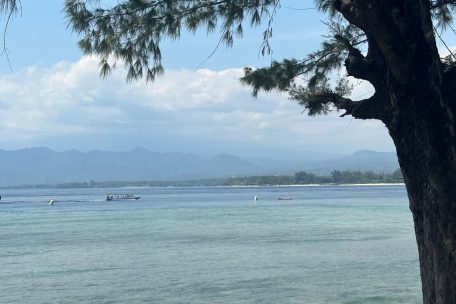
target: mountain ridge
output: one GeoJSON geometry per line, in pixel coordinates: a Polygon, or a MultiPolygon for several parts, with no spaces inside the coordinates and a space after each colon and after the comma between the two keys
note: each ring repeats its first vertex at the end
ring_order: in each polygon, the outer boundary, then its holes
{"type": "Polygon", "coordinates": [[[327,159],[315,160],[315,155],[307,160],[304,152],[302,160],[285,159],[245,158],[225,153],[221,153],[211,156],[202,156],[192,153],[183,153],[179,152],[165,153],[153,151],[140,147],[136,147],[128,151],[110,151],[92,150],[85,153],[75,149],[57,152],[45,147],[37,147],[10,151],[0,149],[0,186],[43,184],[58,184],[76,182],[101,181],[157,181],[231,177],[236,176],[293,174],[298,171],[307,171],[319,174],[326,174],[334,170],[371,170],[377,172],[391,172],[398,168],[397,158],[394,152],[379,152],[368,150],[358,151],[352,154],[341,157],[337,154],[326,154],[327,159]]]}

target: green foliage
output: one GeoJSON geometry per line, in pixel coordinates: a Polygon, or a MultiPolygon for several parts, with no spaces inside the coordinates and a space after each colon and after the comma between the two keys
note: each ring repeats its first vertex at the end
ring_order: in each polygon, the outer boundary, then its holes
{"type": "Polygon", "coordinates": [[[336,170],[332,172],[330,176],[323,176],[303,171],[298,172],[293,176],[279,175],[281,176],[253,176],[232,178],[225,180],[224,185],[282,185],[303,184],[301,185],[310,184],[345,184],[358,183],[362,184],[377,183],[396,183],[403,182],[402,174],[400,172],[400,168],[391,174],[375,173],[372,171],[342,171],[336,170]]]}
{"type": "Polygon", "coordinates": [[[318,177],[314,174],[303,171],[301,171],[296,173],[295,172],[294,179],[295,183],[302,184],[312,184],[317,183],[318,179],[318,177]]]}
{"type": "Polygon", "coordinates": [[[436,28],[443,30],[450,26],[453,22],[453,15],[456,11],[456,1],[446,0],[437,0],[435,1],[431,1],[432,12],[432,16],[436,24],[436,28]]]}
{"type": "Polygon", "coordinates": [[[334,6],[334,0],[314,0],[315,4],[318,9],[323,12],[331,14],[329,15],[331,16],[335,16],[337,13],[334,6]]]}
{"type": "Polygon", "coordinates": [[[308,55],[304,60],[300,60],[294,59],[290,60],[286,59],[281,62],[274,61],[270,67],[262,68],[258,69],[246,68],[244,77],[241,80],[242,83],[249,85],[253,88],[253,95],[256,96],[260,90],[268,92],[274,89],[287,92],[292,100],[296,100],[300,104],[308,111],[309,115],[321,114],[325,114],[332,109],[329,103],[323,102],[320,98],[316,98],[318,94],[325,93],[335,93],[342,96],[350,95],[351,89],[346,78],[340,78],[340,69],[350,50],[355,46],[365,43],[365,36],[358,28],[344,21],[338,16],[327,23],[329,30],[328,39],[322,43],[321,49],[308,55]],[[331,76],[335,77],[336,81],[331,81],[331,76]]]}
{"type": "MultiPolygon", "coordinates": [[[[198,29],[205,28],[208,34],[218,31],[220,36],[220,42],[231,47],[236,36],[241,37],[245,26],[257,26],[265,22],[263,37],[262,54],[270,53],[269,41],[272,36],[273,18],[280,5],[281,0],[120,0],[116,1],[104,0],[65,0],[65,11],[71,28],[82,36],[78,44],[85,54],[92,54],[100,57],[100,75],[107,76],[120,60],[128,69],[127,80],[143,78],[150,80],[163,73],[161,44],[164,39],[178,40],[184,31],[194,32],[198,29]]],[[[263,91],[279,90],[287,93],[307,110],[310,115],[323,114],[334,109],[335,101],[321,96],[334,94],[345,96],[350,94],[351,88],[341,70],[344,61],[349,53],[365,51],[366,36],[359,28],[343,19],[334,6],[341,0],[314,0],[315,7],[328,16],[327,24],[329,31],[320,49],[301,59],[286,59],[272,62],[271,66],[257,69],[247,66],[242,82],[252,87],[254,96],[263,91]]],[[[430,11],[435,24],[435,31],[451,30],[456,34],[453,24],[453,17],[456,11],[456,0],[434,0],[429,2],[430,11]]],[[[0,0],[0,11],[9,16],[18,10],[20,0],[0,0]]],[[[442,61],[447,66],[452,66],[456,63],[454,56],[450,55],[442,61]]]]}
{"type": "MultiPolygon", "coordinates": [[[[275,11],[280,7],[280,0],[203,0],[199,1],[189,0],[125,0],[105,9],[98,1],[82,0],[67,0],[65,10],[72,28],[83,37],[78,44],[86,54],[95,54],[100,56],[100,74],[106,77],[116,65],[117,60],[123,61],[128,68],[127,79],[130,80],[144,77],[150,81],[163,72],[160,44],[165,38],[178,39],[183,30],[195,31],[199,28],[206,28],[208,34],[220,29],[220,41],[228,46],[232,46],[235,36],[241,36],[245,23],[255,26],[266,20],[267,24],[263,37],[262,54],[268,53],[270,49],[269,40],[272,36],[272,22],[275,11]]],[[[313,97],[320,92],[339,94],[343,96],[351,93],[347,81],[339,81],[340,68],[351,47],[360,44],[364,41],[364,35],[358,28],[344,21],[336,12],[333,0],[318,0],[314,2],[318,9],[329,14],[330,18],[328,22],[329,34],[321,49],[310,54],[302,60],[296,59],[286,59],[281,62],[274,61],[270,67],[259,69],[245,68],[245,75],[241,81],[253,88],[253,95],[257,96],[260,91],[280,90],[289,93],[290,98],[297,101],[306,108],[311,115],[325,113],[332,109],[329,102],[324,102],[313,97]]]]}
{"type": "MultiPolygon", "coordinates": [[[[127,80],[143,78],[151,80],[163,72],[160,44],[165,38],[178,40],[184,30],[193,32],[200,28],[205,28],[208,34],[220,30],[220,42],[228,46],[233,45],[234,37],[242,36],[244,25],[256,26],[263,22],[267,23],[263,35],[262,54],[268,53],[270,49],[269,40],[272,36],[272,23],[274,14],[280,7],[280,0],[124,0],[110,6],[101,3],[114,3],[109,1],[91,0],[66,0],[65,10],[71,27],[82,36],[79,45],[86,54],[94,54],[100,56],[100,72],[102,76],[108,75],[116,65],[117,60],[123,61],[128,69],[127,80]]],[[[305,108],[310,115],[324,114],[334,109],[336,104],[333,99],[321,96],[348,96],[352,90],[340,69],[349,54],[356,52],[360,54],[365,50],[366,36],[359,28],[345,20],[335,9],[336,0],[314,0],[317,9],[327,14],[329,31],[320,49],[301,59],[285,59],[280,62],[273,61],[271,66],[257,69],[250,67],[245,68],[245,75],[241,80],[243,84],[251,86],[253,95],[257,96],[260,91],[268,92],[274,90],[283,91],[305,108]]],[[[451,26],[456,6],[456,1],[448,0],[430,1],[430,7],[437,29],[443,30],[451,26]]],[[[448,57],[445,64],[454,64],[452,57],[448,57]]],[[[15,0],[8,0],[3,3],[13,3],[15,0]]]]}
{"type": "Polygon", "coordinates": [[[289,185],[294,184],[294,180],[293,176],[279,175],[278,176],[272,175],[267,176],[250,176],[230,178],[224,181],[223,185],[228,186],[234,186],[232,185],[241,186],[250,186],[254,185],[258,186],[263,185],[289,185]]]}
{"type": "Polygon", "coordinates": [[[6,15],[10,15],[15,13],[18,11],[19,7],[21,4],[19,0],[0,0],[0,12],[6,14],[6,15]]]}
{"type": "MultiPolygon", "coordinates": [[[[101,1],[79,0],[66,0],[65,10],[73,30],[82,35],[79,45],[86,54],[95,54],[101,57],[100,66],[101,76],[109,75],[118,58],[125,63],[128,70],[127,79],[130,80],[144,77],[148,80],[152,80],[163,71],[160,43],[166,38],[175,40],[179,38],[183,30],[194,32],[199,28],[204,27],[209,34],[220,28],[220,41],[228,46],[232,46],[235,36],[242,36],[243,30],[243,23],[247,22],[251,25],[258,25],[264,19],[271,20],[275,10],[279,4],[279,0],[246,0],[240,1],[218,0],[125,0],[109,8],[92,7],[101,1]]],[[[264,34],[265,43],[263,49],[265,53],[269,47],[268,40],[273,33],[269,25],[264,34]]]]}
{"type": "Polygon", "coordinates": [[[401,180],[403,179],[403,175],[402,174],[401,169],[397,168],[399,169],[397,169],[393,172],[391,176],[392,178],[397,180],[401,180]]]}
{"type": "Polygon", "coordinates": [[[190,180],[168,181],[101,181],[79,182],[68,183],[53,185],[46,185],[42,184],[34,185],[23,185],[8,188],[105,188],[134,187],[169,187],[167,186],[180,187],[211,186],[258,186],[291,185],[324,184],[344,184],[357,183],[361,184],[378,183],[403,183],[403,178],[400,169],[396,169],[392,174],[376,173],[369,171],[362,172],[360,171],[343,171],[335,170],[328,176],[316,175],[316,174],[303,171],[297,172],[292,176],[288,175],[248,176],[235,177],[231,178],[219,178],[190,180]]]}

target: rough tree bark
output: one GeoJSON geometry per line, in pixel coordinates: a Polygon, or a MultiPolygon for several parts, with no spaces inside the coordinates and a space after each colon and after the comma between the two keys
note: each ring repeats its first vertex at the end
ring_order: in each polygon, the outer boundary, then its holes
{"type": "Polygon", "coordinates": [[[371,82],[377,91],[372,99],[359,102],[328,96],[334,104],[356,118],[375,118],[384,122],[396,146],[400,166],[403,173],[414,221],[419,255],[422,284],[423,300],[425,304],[456,304],[456,138],[455,134],[456,100],[456,68],[445,67],[442,63],[435,43],[434,30],[430,12],[430,2],[425,0],[385,0],[381,1],[365,0],[336,0],[335,7],[350,22],[361,28],[367,34],[369,49],[366,56],[351,51],[346,63],[348,74],[371,82]],[[366,107],[363,105],[375,103],[375,106],[366,107]]]}

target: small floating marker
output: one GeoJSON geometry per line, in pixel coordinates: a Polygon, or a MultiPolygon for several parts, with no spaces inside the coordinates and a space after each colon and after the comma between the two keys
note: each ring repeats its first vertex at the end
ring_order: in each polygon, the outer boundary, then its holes
{"type": "Polygon", "coordinates": [[[256,201],[258,200],[258,196],[256,195],[255,195],[253,200],[256,201]]]}
{"type": "Polygon", "coordinates": [[[48,205],[52,206],[55,202],[55,201],[51,199],[48,204],[48,205]]]}

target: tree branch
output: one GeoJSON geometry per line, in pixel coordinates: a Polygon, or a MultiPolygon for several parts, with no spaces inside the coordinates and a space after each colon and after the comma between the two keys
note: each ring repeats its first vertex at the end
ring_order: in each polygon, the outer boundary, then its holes
{"type": "Polygon", "coordinates": [[[385,86],[386,82],[386,69],[384,61],[375,43],[372,39],[367,39],[368,43],[368,51],[366,56],[363,56],[358,50],[350,51],[348,56],[344,62],[348,76],[352,76],[358,79],[367,80],[378,90],[385,86]]]}
{"type": "Polygon", "coordinates": [[[370,80],[371,76],[369,63],[366,58],[366,57],[362,55],[361,51],[352,45],[348,39],[340,35],[335,35],[334,38],[338,41],[343,44],[348,51],[348,56],[345,62],[345,66],[347,71],[347,75],[352,76],[356,78],[366,80],[370,80]]]}
{"type": "MultiPolygon", "coordinates": [[[[350,55],[358,57],[363,57],[360,50],[355,47],[351,42],[350,40],[346,38],[339,34],[336,34],[334,37],[335,39],[344,45],[347,50],[348,50],[350,55]]],[[[365,40],[364,40],[359,43],[365,42],[365,40]]]]}
{"type": "MultiPolygon", "coordinates": [[[[366,18],[362,16],[362,15],[358,7],[359,5],[359,1],[355,0],[334,0],[334,5],[335,9],[343,15],[345,19],[346,19],[351,23],[357,26],[364,31],[366,31],[366,18]]],[[[366,1],[364,0],[360,0],[362,5],[362,1],[366,1]]]]}
{"type": "Polygon", "coordinates": [[[384,121],[386,118],[386,113],[387,113],[383,107],[383,104],[381,98],[379,98],[379,94],[375,93],[374,95],[369,98],[358,101],[354,101],[351,99],[343,97],[335,93],[331,92],[322,92],[314,95],[313,97],[319,102],[323,104],[331,103],[339,110],[344,110],[345,112],[340,116],[343,117],[350,115],[355,118],[364,120],[369,119],[376,119],[384,121]]]}
{"type": "Polygon", "coordinates": [[[456,5],[456,0],[439,0],[435,1],[431,1],[431,4],[430,9],[432,10],[437,9],[444,6],[449,5],[456,5]]]}

